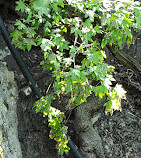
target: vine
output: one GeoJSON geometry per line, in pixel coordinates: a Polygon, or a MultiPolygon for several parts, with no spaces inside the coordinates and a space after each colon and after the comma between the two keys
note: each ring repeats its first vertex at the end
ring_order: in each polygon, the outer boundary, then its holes
{"type": "Polygon", "coordinates": [[[112,46],[115,50],[122,48],[123,43],[131,44],[134,43],[134,38],[131,31],[133,29],[141,29],[141,12],[140,3],[131,0],[125,1],[118,1],[86,0],[30,0],[32,1],[24,0],[18,0],[16,10],[24,13],[23,18],[15,23],[17,29],[12,32],[13,42],[15,46],[21,49],[30,51],[33,46],[40,46],[42,51],[44,52],[44,59],[42,62],[42,66],[52,71],[52,75],[54,79],[53,87],[54,89],[52,92],[47,94],[35,103],[36,111],[44,113],[42,114],[48,117],[49,125],[51,129],[49,138],[57,140],[57,148],[60,154],[63,158],[64,152],[68,154],[69,148],[67,145],[68,141],[66,136],[67,132],[67,128],[64,124],[65,114],[52,107],[52,100],[57,96],[65,95],[69,96],[68,102],[66,106],[70,109],[72,109],[77,106],[86,101],[87,97],[93,93],[101,99],[106,95],[107,101],[104,105],[106,108],[106,112],[108,112],[112,115],[114,110],[121,110],[121,99],[125,99],[126,91],[118,83],[114,88],[111,81],[115,81],[112,74],[115,68],[104,62],[106,55],[104,48],[108,45],[112,46]]]}

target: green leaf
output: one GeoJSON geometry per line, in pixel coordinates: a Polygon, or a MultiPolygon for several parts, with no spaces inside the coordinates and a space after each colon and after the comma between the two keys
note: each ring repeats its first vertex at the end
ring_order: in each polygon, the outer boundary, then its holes
{"type": "Polygon", "coordinates": [[[86,27],[91,28],[89,27],[93,24],[91,24],[91,20],[89,18],[85,20],[86,21],[82,23],[83,27],[85,28],[86,27]]]}
{"type": "Polygon", "coordinates": [[[41,46],[42,50],[47,51],[48,50],[52,50],[51,47],[54,46],[53,42],[47,39],[43,38],[41,41],[41,46]]]}
{"type": "Polygon", "coordinates": [[[76,101],[76,104],[79,105],[83,102],[83,99],[84,97],[80,95],[80,97],[79,95],[76,101]]]}
{"type": "Polygon", "coordinates": [[[98,25],[97,24],[94,28],[94,30],[98,33],[102,33],[102,27],[98,25]]]}
{"type": "Polygon", "coordinates": [[[127,35],[124,35],[123,38],[123,42],[126,42],[127,35]]]}
{"type": "Polygon", "coordinates": [[[108,91],[107,87],[103,86],[105,85],[99,85],[101,86],[97,86],[95,89],[95,94],[97,97],[98,95],[100,99],[104,98],[102,97],[105,96],[105,95],[108,91]]]}
{"type": "Polygon", "coordinates": [[[67,93],[72,91],[72,83],[71,82],[67,82],[66,90],[66,94],[67,93]]]}
{"type": "Polygon", "coordinates": [[[104,80],[106,78],[107,74],[107,64],[103,63],[105,64],[100,64],[94,67],[96,76],[98,80],[101,79],[99,80],[104,80]]]}
{"type": "Polygon", "coordinates": [[[58,3],[58,6],[62,7],[63,9],[64,7],[64,3],[58,3]]]}
{"type": "Polygon", "coordinates": [[[87,76],[85,75],[89,74],[84,71],[81,71],[80,73],[80,77],[81,81],[85,82],[87,78],[87,76]]]}
{"type": "Polygon", "coordinates": [[[28,46],[27,44],[27,50],[30,51],[32,47],[33,46],[29,44],[28,46]]]}
{"type": "Polygon", "coordinates": [[[16,10],[19,11],[21,10],[21,12],[24,12],[26,8],[26,6],[24,2],[25,2],[25,0],[21,0],[16,2],[17,6],[16,5],[16,10]]]}
{"type": "Polygon", "coordinates": [[[70,57],[74,57],[76,52],[78,49],[78,47],[74,46],[69,46],[70,48],[70,53],[69,51],[70,57]]]}
{"type": "Polygon", "coordinates": [[[108,41],[107,39],[103,38],[102,41],[101,45],[102,49],[107,45],[108,41]]]}
{"type": "Polygon", "coordinates": [[[80,77],[80,70],[76,69],[72,69],[72,74],[74,74],[79,77],[80,77]]]}
{"type": "Polygon", "coordinates": [[[37,11],[39,16],[42,16],[43,14],[47,16],[48,17],[50,17],[50,9],[49,8],[50,2],[46,0],[36,0],[33,6],[35,10],[36,11],[37,11]]]}
{"type": "Polygon", "coordinates": [[[16,27],[17,25],[19,30],[26,29],[27,28],[25,24],[23,24],[19,19],[15,24],[16,27]]]}
{"type": "Polygon", "coordinates": [[[67,28],[65,26],[62,31],[66,33],[67,32],[67,28]]]}
{"type": "Polygon", "coordinates": [[[81,37],[81,30],[76,27],[72,27],[71,29],[71,33],[74,33],[76,38],[77,37],[78,37],[79,34],[81,37]]]}
{"type": "Polygon", "coordinates": [[[15,37],[12,39],[15,40],[17,39],[17,41],[19,37],[22,37],[23,33],[24,32],[17,30],[15,30],[11,33],[11,37],[15,37]]]}
{"type": "Polygon", "coordinates": [[[132,21],[128,18],[124,18],[124,21],[128,22],[127,23],[131,25],[132,23],[132,21]]]}

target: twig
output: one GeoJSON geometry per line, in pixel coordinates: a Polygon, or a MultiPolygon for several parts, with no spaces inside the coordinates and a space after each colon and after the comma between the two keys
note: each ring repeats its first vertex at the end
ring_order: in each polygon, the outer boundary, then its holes
{"type": "Polygon", "coordinates": [[[48,87],[46,91],[46,94],[48,94],[50,88],[52,84],[52,82],[48,87]]]}
{"type": "MultiPolygon", "coordinates": [[[[75,37],[74,46],[76,45],[77,41],[77,37],[75,37]]],[[[75,55],[73,59],[74,61],[74,69],[76,65],[75,62],[75,55]]],[[[76,53],[75,54],[76,56],[76,53]]]]}
{"type": "Polygon", "coordinates": [[[135,117],[140,120],[141,119],[137,116],[129,112],[127,113],[135,117]]]}

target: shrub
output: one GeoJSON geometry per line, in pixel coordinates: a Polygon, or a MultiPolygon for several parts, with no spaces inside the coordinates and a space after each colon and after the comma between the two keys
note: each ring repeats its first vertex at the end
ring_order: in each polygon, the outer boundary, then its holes
{"type": "Polygon", "coordinates": [[[16,10],[24,13],[24,17],[16,22],[15,25],[18,28],[12,32],[13,42],[18,48],[29,51],[34,46],[40,46],[44,53],[44,59],[42,62],[42,66],[52,71],[52,75],[54,79],[53,86],[54,90],[50,93],[48,93],[38,101],[35,103],[36,111],[44,113],[42,114],[48,117],[49,125],[51,127],[50,138],[57,140],[57,148],[62,158],[64,153],[68,153],[69,149],[67,145],[67,127],[63,125],[63,121],[65,118],[64,113],[52,107],[52,101],[56,96],[65,95],[69,96],[68,103],[66,106],[72,109],[77,106],[86,101],[87,97],[93,93],[101,99],[106,95],[107,101],[104,106],[106,107],[106,112],[108,112],[112,115],[114,110],[121,110],[121,99],[126,99],[125,95],[126,91],[118,83],[114,88],[111,81],[115,81],[112,75],[114,68],[103,61],[106,57],[104,50],[107,44],[111,46],[116,50],[122,48],[123,43],[131,44],[135,42],[131,30],[134,29],[141,29],[141,11],[139,2],[135,2],[131,0],[123,1],[82,0],[33,0],[29,1],[25,0],[18,0],[16,10]]]}

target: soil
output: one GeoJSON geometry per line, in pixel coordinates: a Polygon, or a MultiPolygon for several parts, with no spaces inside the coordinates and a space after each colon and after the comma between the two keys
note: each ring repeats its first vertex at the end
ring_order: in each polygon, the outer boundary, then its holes
{"type": "MultiPolygon", "coordinates": [[[[113,55],[108,53],[108,51],[107,50],[108,58],[109,58],[107,62],[110,64],[115,66],[116,70],[114,73],[114,76],[116,80],[116,83],[122,84],[122,85],[127,92],[127,96],[126,94],[127,99],[122,102],[122,111],[120,112],[114,112],[113,116],[111,116],[103,114],[101,118],[97,124],[96,125],[98,129],[102,139],[106,155],[106,157],[111,158],[109,157],[116,158],[141,158],[141,116],[141,72],[137,71],[133,71],[133,70],[120,63],[113,55]]],[[[125,50],[128,55],[130,55],[140,63],[141,63],[140,56],[141,55],[137,51],[133,53],[133,50],[137,50],[139,47],[138,43],[141,38],[141,34],[137,33],[136,38],[135,45],[131,45],[128,49],[126,45],[123,50],[125,50]]]]}
{"type": "MultiPolygon", "coordinates": [[[[103,112],[101,116],[98,120],[94,125],[97,129],[101,138],[104,151],[106,158],[141,158],[141,86],[141,72],[136,72],[130,69],[123,65],[111,54],[107,50],[108,62],[116,67],[116,72],[115,70],[114,77],[116,78],[116,82],[122,84],[127,92],[127,98],[122,104],[122,112],[114,112],[113,116],[107,115],[103,112]]],[[[17,110],[18,118],[19,126],[18,124],[19,134],[19,138],[21,145],[23,156],[25,158],[57,158],[57,152],[55,149],[55,142],[48,137],[49,131],[47,119],[42,117],[42,114],[36,113],[33,107],[34,102],[38,99],[32,93],[27,96],[23,93],[22,88],[28,86],[28,83],[24,79],[18,67],[10,66],[15,64],[11,64],[15,61],[12,62],[13,58],[10,56],[4,60],[9,64],[9,69],[12,69],[15,73],[16,78],[19,89],[18,109],[17,110]],[[18,76],[22,76],[20,80],[18,76]]],[[[43,71],[40,65],[43,55],[39,48],[34,48],[29,52],[21,52],[26,63],[38,83],[40,88],[44,93],[52,80],[50,72],[45,70],[43,71]]],[[[6,22],[9,27],[12,27],[11,18],[13,22],[19,15],[15,13],[14,8],[14,0],[7,2],[0,1],[0,7],[4,7],[5,11],[1,15],[6,22]],[[8,5],[12,3],[12,7],[8,5]]],[[[69,133],[76,144],[79,148],[80,146],[79,142],[75,128],[74,113],[71,113],[70,119],[68,123],[69,129],[69,133]]],[[[70,154],[68,157],[73,158],[70,154]]]]}

